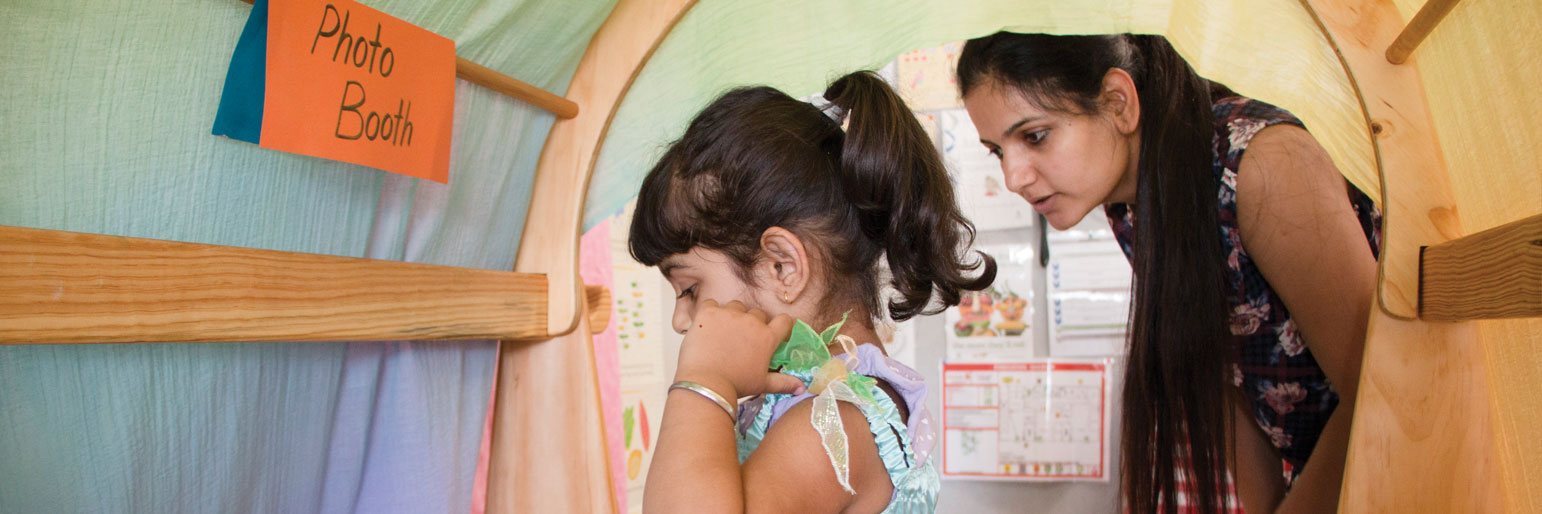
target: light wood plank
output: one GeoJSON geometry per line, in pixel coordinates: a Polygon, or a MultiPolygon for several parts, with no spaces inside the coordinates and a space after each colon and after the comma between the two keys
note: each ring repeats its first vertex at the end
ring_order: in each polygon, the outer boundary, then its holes
{"type": "Polygon", "coordinates": [[[1419,250],[1423,247],[1463,236],[1443,155],[1432,123],[1418,68],[1413,64],[1393,65],[1384,58],[1383,51],[1403,28],[1402,20],[1391,0],[1301,0],[1322,28],[1330,44],[1340,56],[1346,72],[1361,99],[1367,127],[1376,148],[1377,165],[1382,174],[1383,243],[1380,255],[1378,303],[1381,309],[1399,319],[1417,319],[1419,250]]]}
{"type": "Polygon", "coordinates": [[[1418,69],[1414,65],[1394,66],[1375,49],[1387,47],[1403,25],[1395,7],[1389,0],[1301,0],[1335,49],[1359,95],[1376,150],[1385,212],[1378,295],[1380,307],[1371,313],[1339,506],[1339,512],[1502,512],[1505,505],[1498,462],[1492,399],[1493,391],[1477,326],[1471,322],[1439,323],[1416,319],[1419,248],[1460,237],[1462,232],[1447,173],[1425,101],[1418,69]]]}
{"type": "Polygon", "coordinates": [[[539,275],[166,241],[0,226],[0,331],[0,344],[445,339],[531,338],[545,336],[546,280],[539,275]]]}
{"type": "Polygon", "coordinates": [[[580,317],[580,329],[539,344],[502,343],[493,410],[493,431],[489,455],[486,506],[486,514],[550,512],[621,513],[614,490],[598,382],[594,366],[593,343],[588,316],[580,317]]]}
{"type": "Polygon", "coordinates": [[[574,330],[590,321],[579,304],[578,248],[584,196],[607,127],[626,91],[658,45],[695,0],[620,0],[591,42],[575,73],[567,96],[579,104],[582,115],[555,123],[540,157],[531,205],[515,266],[516,271],[546,273],[551,279],[549,334],[567,334],[539,344],[505,343],[501,345],[489,467],[487,514],[538,512],[619,512],[605,440],[590,329],[574,330]]]}
{"type": "Polygon", "coordinates": [[[609,325],[612,311],[612,297],[608,288],[604,286],[592,285],[586,285],[585,289],[587,302],[588,322],[592,334],[602,333],[609,325]]]}
{"type": "Polygon", "coordinates": [[[1530,317],[1542,317],[1542,214],[1424,249],[1420,291],[1420,315],[1423,319],[1445,321],[1530,317]]]}
{"type": "Polygon", "coordinates": [[[1445,323],[1397,319],[1384,312],[1372,310],[1339,506],[1340,513],[1474,513],[1497,514],[1505,512],[1491,402],[1492,395],[1478,327],[1473,322],[1445,323]]]}

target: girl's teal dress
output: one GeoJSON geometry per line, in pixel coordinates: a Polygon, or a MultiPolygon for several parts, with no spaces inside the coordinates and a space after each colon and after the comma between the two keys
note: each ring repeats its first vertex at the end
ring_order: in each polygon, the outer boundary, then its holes
{"type": "MultiPolygon", "coordinates": [[[[900,396],[908,408],[908,423],[902,420],[894,400],[874,383],[855,381],[853,387],[869,388],[872,401],[856,403],[865,416],[894,487],[892,499],[884,513],[930,513],[935,510],[941,477],[929,458],[936,441],[934,422],[925,405],[926,387],[923,379],[916,371],[886,356],[874,345],[864,344],[856,347],[857,359],[846,353],[833,357],[845,361],[852,374],[875,378],[888,383],[900,396]]],[[[810,393],[796,395],[774,394],[761,396],[743,403],[739,406],[736,428],[739,460],[742,464],[757,447],[773,423],[811,423],[803,419],[782,419],[782,415],[795,404],[816,397],[810,393]]],[[[795,370],[783,369],[783,373],[800,378],[807,386],[813,380],[813,369],[795,370]]]]}

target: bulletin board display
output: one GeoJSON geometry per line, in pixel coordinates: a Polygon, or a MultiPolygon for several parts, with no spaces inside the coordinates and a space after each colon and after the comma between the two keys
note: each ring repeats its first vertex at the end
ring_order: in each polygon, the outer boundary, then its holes
{"type": "Polygon", "coordinates": [[[1109,479],[1109,359],[1097,360],[1033,360],[1020,362],[962,363],[943,362],[942,369],[942,476],[951,479],[1042,481],[1105,481],[1109,479]]]}

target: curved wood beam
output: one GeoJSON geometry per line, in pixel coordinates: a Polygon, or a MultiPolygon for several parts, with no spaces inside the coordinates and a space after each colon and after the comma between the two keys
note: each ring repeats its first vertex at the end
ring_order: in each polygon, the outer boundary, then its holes
{"type": "Polygon", "coordinates": [[[1434,245],[1463,235],[1444,159],[1431,119],[1419,71],[1413,62],[1397,66],[1384,59],[1383,52],[1402,30],[1402,20],[1391,0],[1301,0],[1337,53],[1360,102],[1369,134],[1373,143],[1382,192],[1383,237],[1380,255],[1378,303],[1383,311],[1397,318],[1409,320],[1418,318],[1419,248],[1434,245]]]}
{"type": "Polygon", "coordinates": [[[539,160],[535,184],[515,270],[546,274],[549,282],[548,332],[556,339],[536,344],[507,341],[501,344],[493,416],[486,512],[618,512],[605,438],[590,328],[576,329],[591,322],[580,302],[583,297],[578,271],[579,232],[589,180],[607,128],[625,93],[657,46],[693,4],[695,0],[621,0],[595,35],[578,67],[566,96],[579,104],[580,116],[555,122],[539,160]]]}
{"type": "Polygon", "coordinates": [[[1502,512],[1503,503],[1489,381],[1478,329],[1474,323],[1437,323],[1417,319],[1420,247],[1458,238],[1463,234],[1417,68],[1413,64],[1392,65],[1382,53],[1399,33],[1403,22],[1391,0],[1301,0],[1337,53],[1359,98],[1374,145],[1381,184],[1384,215],[1378,298],[1380,306],[1370,316],[1339,506],[1339,512],[1502,512]]]}

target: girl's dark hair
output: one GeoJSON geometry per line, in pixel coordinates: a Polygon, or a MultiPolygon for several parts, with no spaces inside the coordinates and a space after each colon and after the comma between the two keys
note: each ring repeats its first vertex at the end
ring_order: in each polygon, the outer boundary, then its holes
{"type": "Polygon", "coordinates": [[[642,182],[628,240],[633,258],[650,266],[699,246],[724,252],[738,262],[742,278],[750,279],[748,271],[760,254],[760,237],[768,227],[782,227],[798,235],[821,259],[830,281],[830,294],[820,300],[833,309],[856,305],[869,319],[881,315],[878,259],[885,256],[894,293],[885,305],[894,321],[936,312],[927,309],[934,293],[944,306],[957,304],[962,290],[984,290],[995,278],[995,262],[988,256],[969,260],[962,250],[973,241],[974,228],[960,213],[947,172],[934,146],[906,104],[872,72],[856,72],[837,79],[823,94],[834,111],[849,124],[847,129],[818,108],[769,87],[738,88],[722,95],[695,117],[680,140],[672,144],[642,182]]]}
{"type": "Polygon", "coordinates": [[[1230,451],[1225,440],[1230,426],[1227,397],[1229,314],[1224,274],[1225,266],[1217,208],[1218,179],[1213,172],[1211,94],[1230,95],[1227,90],[1198,76],[1163,37],[1146,35],[1057,36],[1003,32],[967,42],[958,62],[958,81],[964,95],[983,85],[1011,88],[1043,108],[1087,114],[1098,113],[1103,77],[1112,68],[1122,69],[1133,78],[1140,102],[1140,142],[1133,253],[1134,299],[1123,400],[1121,483],[1130,513],[1154,513],[1161,497],[1164,513],[1177,512],[1177,483],[1188,482],[1189,502],[1203,512],[1220,512],[1229,502],[1224,478],[1230,451]]]}

